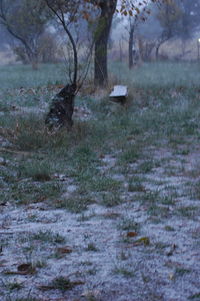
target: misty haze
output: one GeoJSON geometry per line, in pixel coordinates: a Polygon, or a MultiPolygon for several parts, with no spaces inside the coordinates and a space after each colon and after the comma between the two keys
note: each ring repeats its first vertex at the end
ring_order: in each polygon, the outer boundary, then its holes
{"type": "Polygon", "coordinates": [[[200,0],[0,0],[0,300],[7,301],[200,301],[200,67],[200,0]]]}

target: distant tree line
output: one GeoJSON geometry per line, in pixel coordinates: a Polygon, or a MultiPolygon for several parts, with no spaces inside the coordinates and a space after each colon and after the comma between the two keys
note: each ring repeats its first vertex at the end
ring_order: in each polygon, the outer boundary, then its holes
{"type": "Polygon", "coordinates": [[[127,18],[129,26],[129,39],[128,43],[129,63],[129,68],[133,67],[136,54],[133,50],[135,41],[135,35],[141,22],[145,21],[148,15],[154,14],[154,19],[157,20],[160,29],[159,34],[154,41],[146,41],[141,38],[138,40],[139,53],[141,60],[147,60],[154,48],[157,60],[159,57],[159,50],[163,43],[176,36],[181,38],[183,42],[189,38],[194,31],[200,24],[200,0],[152,0],[154,5],[145,5],[146,1],[142,0],[138,5],[138,1],[130,0],[122,0],[120,5],[117,6],[117,0],[28,0],[0,0],[0,22],[8,32],[14,39],[12,44],[13,50],[19,60],[26,64],[31,63],[33,68],[37,68],[38,62],[45,62],[56,61],[56,45],[59,39],[57,37],[65,32],[67,38],[66,45],[70,44],[72,47],[71,61],[77,60],[74,66],[71,62],[70,73],[73,73],[73,68],[80,66],[80,56],[77,52],[80,45],[81,30],[84,26],[84,31],[89,33],[91,41],[87,44],[86,42],[87,38],[84,39],[85,47],[93,47],[94,51],[94,80],[96,85],[103,85],[107,83],[108,75],[107,65],[108,51],[108,43],[114,14],[116,13],[127,18]],[[55,31],[59,29],[59,34],[54,35],[49,29],[53,27],[55,31]],[[155,3],[158,3],[158,8],[155,9],[155,3]]]}

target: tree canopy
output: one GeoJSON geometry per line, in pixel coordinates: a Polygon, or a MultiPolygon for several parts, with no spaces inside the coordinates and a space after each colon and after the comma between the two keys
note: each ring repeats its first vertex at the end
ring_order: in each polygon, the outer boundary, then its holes
{"type": "Polygon", "coordinates": [[[44,32],[45,26],[50,17],[47,13],[46,7],[43,4],[43,0],[38,0],[37,2],[28,0],[0,0],[0,22],[14,38],[20,42],[23,46],[30,61],[32,62],[36,60],[38,52],[38,41],[43,32],[44,32]]]}

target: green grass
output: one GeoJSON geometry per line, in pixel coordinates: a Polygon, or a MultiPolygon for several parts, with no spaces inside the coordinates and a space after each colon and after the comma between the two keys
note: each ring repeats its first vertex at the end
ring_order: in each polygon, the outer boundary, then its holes
{"type": "Polygon", "coordinates": [[[37,299],[34,297],[33,297],[28,296],[24,298],[20,298],[10,299],[10,298],[7,300],[18,301],[39,301],[41,300],[37,298],[37,299]]]}
{"type": "Polygon", "coordinates": [[[167,225],[166,227],[165,225],[165,230],[169,232],[172,232],[176,230],[171,226],[167,225]]]}
{"type": "MultiPolygon", "coordinates": [[[[109,223],[119,231],[119,263],[113,273],[130,279],[136,275],[135,269],[130,266],[132,252],[143,252],[150,257],[152,251],[158,256],[165,256],[170,246],[162,242],[162,236],[156,243],[151,233],[145,234],[145,228],[154,223],[164,230],[163,234],[176,236],[176,230],[171,223],[171,217],[178,220],[191,219],[196,223],[199,210],[197,202],[200,198],[199,165],[195,161],[194,168],[188,172],[187,167],[194,152],[198,153],[200,137],[200,117],[199,94],[200,68],[194,63],[144,63],[138,70],[129,71],[126,66],[118,63],[110,65],[110,72],[115,74],[119,83],[128,85],[129,95],[127,107],[122,107],[109,101],[107,90],[102,98],[92,95],[86,96],[80,95],[75,99],[76,106],[85,106],[91,113],[88,120],[74,119],[74,125],[71,131],[64,129],[56,133],[48,133],[45,127],[44,119],[51,98],[58,90],[47,87],[50,84],[65,83],[65,76],[61,65],[41,65],[39,71],[32,71],[30,66],[19,66],[0,67],[0,82],[2,88],[0,92],[0,139],[7,139],[11,144],[0,150],[0,186],[0,204],[5,205],[11,203],[25,210],[27,206],[33,203],[45,203],[45,208],[61,209],[71,212],[75,221],[86,227],[100,219],[110,219],[109,223]],[[182,205],[182,198],[196,200],[196,205],[182,205]],[[108,207],[105,214],[98,214],[96,206],[108,207]],[[176,183],[178,178],[187,179],[187,184],[176,183]],[[109,157],[114,158],[114,162],[104,160],[109,157]],[[93,214],[89,205],[95,204],[93,214]],[[70,191],[71,184],[75,187],[75,191],[70,191]],[[24,107],[22,113],[19,107],[24,107]],[[20,86],[25,88],[22,92],[20,86]],[[33,88],[32,93],[28,88],[33,88]]],[[[46,230],[30,234],[25,233],[16,240],[16,244],[22,244],[21,250],[25,257],[37,270],[45,267],[49,260],[66,257],[55,250],[66,242],[66,237],[46,230]],[[46,249],[47,254],[40,259],[33,257],[40,245],[46,249]]],[[[63,293],[78,284],[62,276],[52,279],[47,285],[40,286],[44,290],[59,290],[63,293]]],[[[90,253],[92,257],[99,254],[99,247],[88,232],[83,234],[84,244],[82,250],[86,255],[90,253]]],[[[84,272],[87,277],[98,277],[98,270],[91,261],[85,261],[80,264],[87,269],[84,272]]],[[[190,271],[184,268],[173,267],[175,279],[186,278],[190,271]]],[[[25,222],[40,222],[41,218],[34,213],[29,212],[25,222]]],[[[191,233],[194,247],[198,247],[199,241],[198,229],[191,233]]],[[[9,247],[12,236],[0,240],[4,252],[9,247]]],[[[13,279],[8,290],[13,295],[20,287],[13,279]]],[[[144,282],[150,282],[148,269],[142,276],[144,282]]],[[[16,296],[15,300],[37,300],[26,295],[21,299],[16,296]]],[[[199,300],[199,293],[191,295],[191,300],[199,300]]],[[[152,300],[161,299],[148,296],[152,300]]]]}
{"type": "Polygon", "coordinates": [[[121,275],[126,278],[133,278],[135,276],[135,272],[130,270],[130,268],[127,268],[123,266],[119,267],[116,267],[113,271],[114,274],[118,274],[121,275]]]}
{"type": "Polygon", "coordinates": [[[138,166],[138,171],[141,173],[147,174],[145,173],[150,173],[152,170],[156,165],[154,161],[152,160],[147,160],[143,162],[138,166]]]}
{"type": "Polygon", "coordinates": [[[196,293],[190,296],[188,299],[191,300],[199,301],[200,299],[200,292],[198,293],[196,293]]]}
{"type": "Polygon", "coordinates": [[[166,251],[165,251],[168,246],[169,248],[169,245],[165,243],[161,242],[156,242],[154,245],[156,252],[160,254],[165,254],[166,251]]]}
{"type": "Polygon", "coordinates": [[[140,228],[140,224],[134,221],[133,218],[123,218],[118,225],[118,227],[120,230],[127,231],[134,231],[138,232],[140,228]]]}
{"type": "Polygon", "coordinates": [[[195,63],[184,62],[184,63],[180,62],[174,63],[176,62],[159,62],[155,63],[154,62],[150,63],[143,63],[141,67],[137,69],[137,73],[134,69],[132,71],[128,71],[127,67],[123,64],[119,63],[111,64],[110,67],[111,73],[112,71],[121,83],[126,84],[132,80],[135,86],[141,86],[147,88],[147,87],[163,88],[171,87],[176,88],[176,87],[189,88],[199,85],[200,77],[199,66],[195,63]]]}
{"type": "Polygon", "coordinates": [[[10,196],[10,199],[14,201],[18,204],[27,204],[40,202],[42,201],[55,199],[60,196],[61,192],[61,187],[59,183],[53,182],[54,183],[48,182],[39,182],[41,183],[29,181],[31,182],[20,181],[22,182],[14,182],[10,187],[9,191],[5,191],[5,196],[10,196]]]}
{"type": "Polygon", "coordinates": [[[21,163],[19,167],[19,176],[23,178],[24,177],[31,177],[33,181],[39,181],[43,182],[52,180],[51,179],[52,169],[51,163],[47,161],[35,160],[31,160],[31,162],[27,162],[27,161],[21,163]]]}
{"type": "MultiPolygon", "coordinates": [[[[15,164],[0,169],[1,185],[0,199],[12,200],[19,204],[27,204],[34,202],[53,200],[52,205],[58,208],[65,208],[74,213],[80,213],[88,208],[90,204],[95,202],[108,207],[119,205],[124,201],[121,196],[125,191],[123,182],[112,178],[117,174],[122,175],[128,183],[128,191],[138,193],[138,199],[147,206],[147,211],[151,216],[168,217],[167,205],[174,205],[175,197],[169,196],[163,197],[159,193],[146,191],[144,177],[156,172],[157,168],[163,166],[170,176],[184,171],[154,157],[149,150],[163,148],[170,149],[174,155],[182,155],[187,156],[191,150],[191,145],[198,145],[200,137],[199,129],[200,125],[200,112],[198,95],[200,72],[195,64],[183,63],[145,63],[136,71],[128,71],[127,67],[116,63],[110,66],[110,71],[118,74],[120,84],[126,83],[130,89],[130,99],[127,109],[109,102],[107,97],[96,100],[92,96],[84,97],[78,96],[75,103],[79,106],[84,104],[91,112],[91,118],[85,121],[75,120],[72,131],[68,132],[64,129],[54,134],[48,133],[44,125],[44,114],[26,113],[21,114],[9,112],[9,106],[21,105],[37,109],[43,102],[47,104],[51,95],[56,93],[45,88],[49,83],[64,82],[63,70],[61,65],[41,65],[39,71],[32,71],[30,66],[17,66],[1,67],[0,83],[3,87],[2,93],[4,101],[0,101],[0,107],[3,111],[7,111],[0,120],[0,128],[5,129],[1,135],[13,144],[12,149],[18,153],[9,154],[8,159],[15,164]],[[71,194],[68,198],[61,197],[65,191],[67,182],[55,179],[54,174],[63,175],[77,186],[77,195],[71,194]],[[116,165],[104,171],[104,164],[101,157],[108,154],[116,158],[116,165]],[[34,94],[25,93],[21,95],[19,91],[11,90],[19,87],[34,88],[34,94]],[[141,174],[144,178],[138,179],[137,175],[141,174]],[[9,88],[9,93],[4,91],[9,88]],[[120,79],[122,73],[124,78],[120,79]]],[[[200,191],[196,184],[193,193],[197,199],[200,191]]]]}
{"type": "Polygon", "coordinates": [[[30,65],[25,66],[23,65],[9,66],[5,66],[1,67],[0,78],[1,86],[4,90],[9,89],[16,89],[21,87],[25,88],[30,87],[39,87],[44,85],[60,83],[65,83],[65,72],[64,65],[59,64],[53,65],[55,64],[41,64],[38,70],[33,71],[30,65]]]}
{"type": "Polygon", "coordinates": [[[39,231],[39,232],[32,235],[31,238],[32,240],[36,240],[40,241],[44,243],[46,242],[54,244],[58,244],[63,243],[65,242],[65,238],[59,234],[56,234],[50,231],[39,231]]]}
{"type": "Polygon", "coordinates": [[[94,252],[98,252],[99,251],[95,244],[93,243],[89,243],[85,249],[85,251],[92,252],[90,251],[94,252]]]}
{"type": "Polygon", "coordinates": [[[145,188],[140,181],[138,182],[133,182],[130,180],[129,181],[128,191],[131,192],[144,192],[145,190],[145,188]]]}
{"type": "Polygon", "coordinates": [[[120,197],[118,193],[117,195],[117,190],[116,188],[116,192],[105,194],[102,195],[102,201],[100,203],[105,206],[107,207],[111,207],[119,205],[122,203],[122,199],[120,197]]]}
{"type": "Polygon", "coordinates": [[[77,195],[73,195],[75,196],[73,197],[68,198],[70,197],[63,198],[63,199],[58,201],[54,204],[56,208],[62,208],[67,210],[71,212],[72,213],[77,213],[75,214],[81,213],[86,210],[87,210],[89,204],[93,203],[92,199],[87,198],[85,197],[81,197],[77,195]]]}
{"type": "Polygon", "coordinates": [[[192,219],[193,218],[198,215],[199,211],[199,208],[196,206],[184,206],[177,209],[177,215],[179,215],[183,217],[190,218],[192,219]]]}
{"type": "MultiPolygon", "coordinates": [[[[200,181],[198,180],[197,182],[192,185],[190,185],[191,187],[191,193],[192,197],[193,197],[198,200],[200,199],[200,181]]],[[[199,175],[199,171],[198,169],[198,173],[199,175]]]]}
{"type": "Polygon", "coordinates": [[[67,290],[69,290],[73,288],[73,285],[70,280],[62,276],[60,276],[56,278],[50,283],[49,288],[49,289],[53,289],[56,290],[56,289],[60,290],[64,292],[67,290]]]}
{"type": "Polygon", "coordinates": [[[192,270],[184,268],[178,267],[180,268],[176,268],[175,271],[175,276],[179,277],[184,276],[184,275],[192,272],[192,270]]]}
{"type": "MultiPolygon", "coordinates": [[[[198,86],[200,78],[199,66],[195,63],[181,63],[159,62],[155,64],[156,63],[144,63],[135,73],[135,70],[129,71],[125,64],[117,63],[112,63],[109,67],[110,72],[113,73],[120,83],[127,84],[127,81],[130,82],[130,78],[134,82],[134,86],[154,87],[163,88],[170,86],[171,87],[185,87],[189,88],[194,85],[198,86]]],[[[1,85],[4,89],[8,89],[24,87],[40,87],[48,84],[65,83],[66,79],[65,66],[61,64],[41,64],[38,70],[33,71],[30,65],[26,66],[22,65],[10,66],[1,66],[0,79],[1,85]]]]}
{"type": "Polygon", "coordinates": [[[118,163],[122,164],[131,163],[135,163],[139,158],[140,151],[137,145],[132,145],[130,146],[126,148],[125,147],[120,157],[120,162],[118,163]]]}
{"type": "Polygon", "coordinates": [[[23,284],[16,282],[10,282],[6,284],[6,286],[9,291],[18,290],[22,289],[23,288],[23,284]]]}

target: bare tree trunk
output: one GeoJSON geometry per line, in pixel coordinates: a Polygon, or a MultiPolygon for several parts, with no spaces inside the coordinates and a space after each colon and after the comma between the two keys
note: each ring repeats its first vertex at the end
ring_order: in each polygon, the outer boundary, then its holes
{"type": "Polygon", "coordinates": [[[31,64],[33,70],[38,70],[38,55],[34,53],[33,52],[30,56],[30,60],[31,64]]]}
{"type": "Polygon", "coordinates": [[[132,69],[133,65],[133,41],[134,29],[134,25],[131,25],[130,31],[129,34],[129,69],[132,69]]]}
{"type": "Polygon", "coordinates": [[[182,57],[184,57],[186,52],[186,40],[184,39],[182,39],[181,43],[182,57]]]}
{"type": "Polygon", "coordinates": [[[163,42],[159,43],[158,44],[156,47],[155,56],[157,61],[159,58],[159,50],[162,44],[162,43],[163,42]]]}
{"type": "Polygon", "coordinates": [[[31,65],[33,70],[38,70],[38,62],[36,61],[32,61],[31,65]]]}
{"type": "Polygon", "coordinates": [[[120,38],[119,43],[119,59],[121,63],[123,60],[123,52],[122,41],[120,38]]]}
{"type": "Polygon", "coordinates": [[[164,38],[166,39],[161,40],[156,47],[156,53],[155,51],[156,60],[160,59],[159,58],[159,52],[160,48],[165,42],[169,40],[169,38],[164,38]]]}
{"type": "Polygon", "coordinates": [[[94,81],[96,85],[103,86],[107,83],[108,79],[107,60],[107,47],[109,35],[113,17],[116,7],[117,1],[115,0],[113,1],[103,1],[100,5],[101,10],[101,14],[99,18],[97,32],[96,31],[95,51],[94,72],[94,81]]]}

